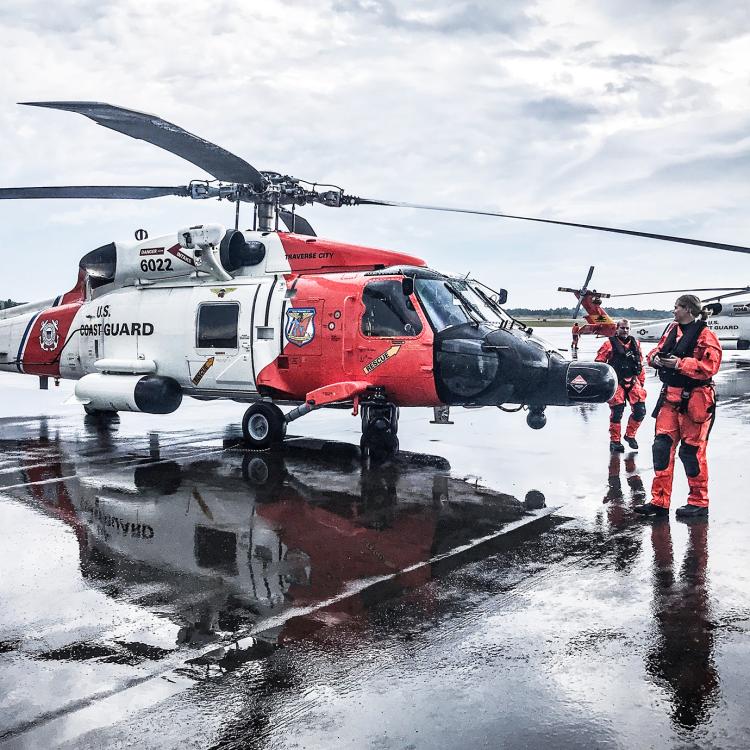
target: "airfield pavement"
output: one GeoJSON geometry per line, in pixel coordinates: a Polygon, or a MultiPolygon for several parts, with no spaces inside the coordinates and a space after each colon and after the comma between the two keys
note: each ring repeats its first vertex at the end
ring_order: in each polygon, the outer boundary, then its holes
{"type": "MultiPolygon", "coordinates": [[[[732,364],[731,355],[716,380],[721,403],[709,447],[711,510],[708,522],[643,521],[630,508],[647,498],[652,476],[650,416],[639,433],[640,453],[609,455],[606,405],[547,409],[548,425],[537,433],[526,426],[525,415],[455,408],[450,426],[430,425],[431,409],[402,410],[399,435],[403,455],[382,466],[363,465],[358,456],[359,421],[344,411],[319,411],[294,423],[282,454],[254,454],[238,447],[242,404],[186,402],[169,417],[125,414],[108,426],[85,420],[80,405],[67,403],[73,384],[39,392],[35,379],[0,372],[0,748],[507,748],[654,747],[747,748],[750,743],[750,510],[748,506],[750,370],[732,364]]],[[[687,482],[677,462],[673,508],[684,503],[687,482]]],[[[570,343],[567,329],[540,329],[541,335],[562,348],[570,343]]],[[[598,341],[583,337],[580,359],[591,359],[598,341]]],[[[648,374],[649,412],[658,393],[657,381],[648,374]]]]}

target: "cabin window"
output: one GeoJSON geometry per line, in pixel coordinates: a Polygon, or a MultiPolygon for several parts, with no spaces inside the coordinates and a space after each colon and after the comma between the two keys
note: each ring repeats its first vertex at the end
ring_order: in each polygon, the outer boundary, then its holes
{"type": "Polygon", "coordinates": [[[238,575],[237,562],[237,537],[235,533],[213,528],[196,525],[194,532],[194,549],[195,561],[199,567],[216,570],[234,576],[238,575]]]}
{"type": "Polygon", "coordinates": [[[199,306],[197,329],[197,348],[214,349],[238,349],[238,329],[239,305],[234,303],[210,303],[199,306]]]}
{"type": "Polygon", "coordinates": [[[363,290],[363,302],[365,310],[362,320],[361,329],[364,336],[379,337],[411,337],[419,335],[422,331],[423,325],[410,297],[404,295],[401,280],[381,280],[370,282],[363,290]]]}

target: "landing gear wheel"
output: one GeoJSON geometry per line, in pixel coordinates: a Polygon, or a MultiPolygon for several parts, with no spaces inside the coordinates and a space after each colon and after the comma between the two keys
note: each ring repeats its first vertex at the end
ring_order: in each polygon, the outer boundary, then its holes
{"type": "Polygon", "coordinates": [[[282,489],[286,472],[283,457],[279,454],[269,454],[245,453],[242,464],[242,477],[252,488],[256,502],[266,503],[278,500],[282,489]]]}
{"type": "Polygon", "coordinates": [[[360,446],[363,456],[381,460],[391,457],[399,450],[399,442],[397,437],[399,408],[392,404],[384,404],[367,404],[362,411],[362,437],[360,441],[360,446]]]}
{"type": "Polygon", "coordinates": [[[389,433],[383,433],[385,434],[368,436],[363,434],[360,441],[360,446],[363,456],[368,457],[376,461],[382,461],[391,457],[397,453],[399,449],[399,441],[396,435],[389,433]]]}
{"type": "Polygon", "coordinates": [[[246,445],[255,450],[266,450],[281,443],[286,432],[286,422],[282,411],[274,404],[260,402],[250,406],[245,413],[242,422],[243,435],[246,445]]]}
{"type": "Polygon", "coordinates": [[[118,417],[118,412],[115,410],[106,410],[96,409],[85,403],[83,406],[86,416],[100,420],[106,420],[118,417]]]}

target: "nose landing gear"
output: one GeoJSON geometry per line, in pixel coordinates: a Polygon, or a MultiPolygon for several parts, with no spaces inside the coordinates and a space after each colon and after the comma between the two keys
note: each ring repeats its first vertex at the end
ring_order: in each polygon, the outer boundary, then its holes
{"type": "MultiPolygon", "coordinates": [[[[387,401],[381,388],[369,397],[368,402],[360,402],[359,409],[362,425],[362,436],[359,443],[364,458],[387,459],[399,450],[398,432],[399,408],[387,401]]],[[[264,451],[280,445],[283,441],[288,423],[305,415],[317,408],[311,400],[284,414],[276,405],[267,401],[259,401],[251,405],[246,411],[242,421],[242,428],[245,444],[253,450],[264,451]]]]}

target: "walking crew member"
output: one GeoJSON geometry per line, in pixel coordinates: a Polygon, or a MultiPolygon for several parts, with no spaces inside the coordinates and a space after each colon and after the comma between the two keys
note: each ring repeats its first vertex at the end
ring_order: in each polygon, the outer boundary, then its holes
{"type": "Polygon", "coordinates": [[[676,301],[674,309],[675,322],[668,327],[657,346],[648,356],[649,363],[656,367],[663,386],[654,414],[656,418],[656,433],[653,445],[654,476],[651,502],[634,507],[635,511],[644,515],[666,516],[670,505],[675,451],[680,440],[679,456],[686,472],[689,489],[687,504],[677,509],[676,516],[684,518],[708,516],[708,474],[706,458],[706,446],[715,411],[715,396],[712,379],[719,369],[722,357],[721,346],[716,336],[706,325],[701,315],[701,301],[694,295],[682,295],[676,301]]]}
{"type": "Polygon", "coordinates": [[[574,322],[571,332],[572,334],[572,344],[571,349],[574,353],[578,351],[578,345],[580,334],[581,326],[576,322],[574,322]]]}
{"type": "Polygon", "coordinates": [[[628,320],[624,319],[617,322],[616,335],[606,340],[597,353],[595,361],[609,363],[617,373],[618,385],[614,395],[610,401],[610,451],[615,452],[625,451],[621,439],[621,424],[626,404],[630,404],[631,408],[624,439],[633,450],[638,450],[638,444],[635,435],[646,414],[646,391],[644,387],[645,373],[643,366],[643,357],[639,342],[630,335],[630,325],[628,320]]]}

